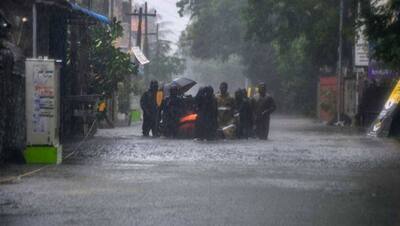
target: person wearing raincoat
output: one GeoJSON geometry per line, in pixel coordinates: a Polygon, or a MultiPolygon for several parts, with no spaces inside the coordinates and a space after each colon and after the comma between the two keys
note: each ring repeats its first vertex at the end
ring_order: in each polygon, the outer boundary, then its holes
{"type": "Polygon", "coordinates": [[[196,112],[198,116],[196,121],[195,128],[195,135],[196,139],[205,140],[211,140],[216,138],[216,134],[218,126],[217,118],[218,114],[217,109],[217,102],[215,97],[213,87],[209,86],[200,89],[195,98],[197,107],[196,112]]]}
{"type": "Polygon", "coordinates": [[[253,116],[253,114],[250,100],[247,96],[247,91],[244,89],[240,89],[235,92],[235,115],[236,133],[236,137],[240,139],[245,138],[243,139],[247,139],[252,136],[253,116]]]}
{"type": "Polygon", "coordinates": [[[228,85],[225,81],[220,84],[220,93],[218,93],[216,97],[218,109],[218,125],[219,129],[223,129],[224,127],[228,126],[233,123],[233,117],[234,113],[235,101],[230,95],[228,92],[228,85]]]}
{"type": "Polygon", "coordinates": [[[163,133],[163,135],[167,137],[176,138],[178,137],[179,129],[179,124],[180,120],[183,115],[184,111],[184,103],[182,97],[178,95],[179,91],[177,86],[172,86],[169,91],[169,96],[164,99],[161,105],[161,114],[162,122],[161,129],[163,133]]]}
{"type": "Polygon", "coordinates": [[[159,111],[158,105],[157,102],[158,82],[154,80],[149,83],[151,84],[150,85],[149,90],[145,92],[142,96],[140,100],[140,104],[143,112],[143,117],[142,132],[145,137],[149,136],[150,130],[155,138],[159,135],[158,131],[159,111]]]}
{"type": "Polygon", "coordinates": [[[254,117],[255,127],[255,133],[258,138],[262,139],[267,140],[269,135],[270,121],[270,114],[276,110],[276,106],[274,101],[272,97],[268,94],[267,95],[266,85],[265,83],[261,83],[258,87],[258,91],[259,93],[252,101],[254,117]]]}

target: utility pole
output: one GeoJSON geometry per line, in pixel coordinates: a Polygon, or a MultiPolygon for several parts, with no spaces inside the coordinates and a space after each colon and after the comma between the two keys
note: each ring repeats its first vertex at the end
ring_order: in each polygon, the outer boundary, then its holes
{"type": "Polygon", "coordinates": [[[156,57],[159,58],[160,51],[159,47],[160,49],[159,34],[159,24],[157,24],[156,27],[156,35],[155,33],[156,37],[156,57]]]}
{"type": "MultiPolygon", "coordinates": [[[[145,7],[144,12],[143,14],[143,9],[141,6],[139,9],[139,13],[135,12],[126,14],[132,16],[138,16],[138,28],[136,42],[136,46],[140,47],[141,49],[142,45],[142,26],[143,16],[144,18],[144,27],[145,25],[144,31],[144,35],[143,52],[147,58],[149,53],[148,48],[148,34],[149,36],[148,29],[148,17],[156,17],[156,12],[152,13],[148,13],[148,6],[146,1],[145,3],[145,7]]],[[[145,64],[145,77],[148,73],[147,70],[149,69],[148,68],[145,64]]]]}
{"type": "MultiPolygon", "coordinates": [[[[132,47],[132,19],[133,18],[129,17],[129,36],[128,47],[128,51],[131,51],[132,47]]],[[[129,12],[132,12],[132,0],[129,0],[129,12]]]]}
{"type": "Polygon", "coordinates": [[[136,47],[137,45],[140,49],[142,42],[142,23],[143,11],[142,7],[140,7],[138,16],[138,25],[136,41],[136,47]]]}
{"type": "MultiPolygon", "coordinates": [[[[147,18],[148,10],[148,5],[146,1],[145,3],[145,15],[146,15],[144,19],[145,21],[145,29],[144,27],[145,32],[144,39],[144,43],[143,48],[145,56],[149,58],[149,54],[148,37],[148,16],[147,18]]],[[[148,65],[144,65],[144,75],[146,79],[147,77],[148,79],[149,69],[148,65]]]]}
{"type": "Polygon", "coordinates": [[[339,125],[341,121],[342,105],[342,65],[343,45],[343,26],[344,0],[340,0],[340,11],[339,32],[339,41],[338,52],[337,73],[337,122],[339,125]]]}

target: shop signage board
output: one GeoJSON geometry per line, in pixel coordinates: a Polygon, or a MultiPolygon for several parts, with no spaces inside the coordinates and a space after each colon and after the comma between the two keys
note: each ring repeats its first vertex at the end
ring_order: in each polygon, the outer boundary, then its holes
{"type": "Polygon", "coordinates": [[[369,65],[369,44],[364,34],[365,30],[365,26],[362,26],[357,29],[357,34],[358,34],[355,41],[355,66],[358,67],[368,67],[369,65]]]}

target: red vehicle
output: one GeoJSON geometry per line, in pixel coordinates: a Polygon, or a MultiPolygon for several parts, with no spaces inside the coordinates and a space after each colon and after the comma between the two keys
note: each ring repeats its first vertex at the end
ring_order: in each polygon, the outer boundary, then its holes
{"type": "Polygon", "coordinates": [[[195,125],[197,118],[197,114],[195,113],[191,113],[181,118],[179,122],[179,131],[178,136],[184,138],[194,138],[195,134],[195,125]]]}
{"type": "Polygon", "coordinates": [[[164,98],[169,97],[169,91],[170,87],[174,86],[178,87],[179,95],[182,96],[184,104],[183,115],[179,120],[179,124],[178,135],[179,138],[194,138],[195,134],[195,124],[197,119],[197,115],[195,112],[195,107],[194,98],[189,95],[184,94],[197,84],[196,82],[190,79],[186,78],[177,78],[168,84],[164,85],[164,98]]]}

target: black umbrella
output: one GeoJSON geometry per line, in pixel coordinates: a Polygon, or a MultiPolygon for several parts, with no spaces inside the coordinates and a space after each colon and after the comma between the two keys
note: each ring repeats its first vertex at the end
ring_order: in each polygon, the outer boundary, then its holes
{"type": "Polygon", "coordinates": [[[178,89],[180,94],[184,94],[197,84],[197,82],[196,82],[191,79],[183,77],[182,77],[174,79],[171,83],[166,84],[164,87],[164,92],[165,96],[169,96],[169,91],[172,86],[176,86],[178,89]]]}

